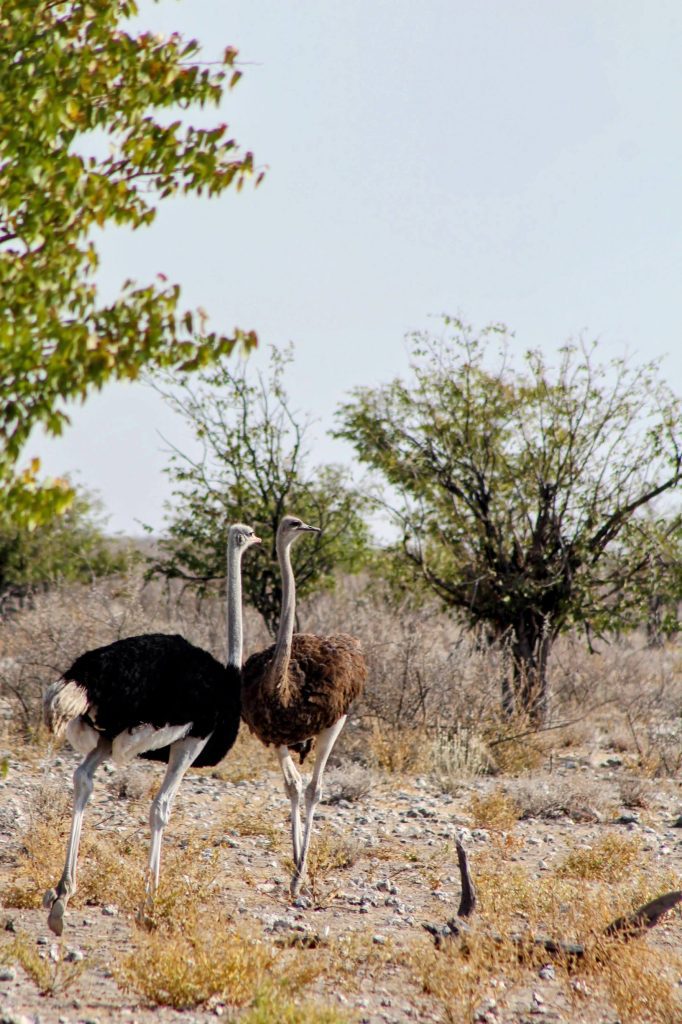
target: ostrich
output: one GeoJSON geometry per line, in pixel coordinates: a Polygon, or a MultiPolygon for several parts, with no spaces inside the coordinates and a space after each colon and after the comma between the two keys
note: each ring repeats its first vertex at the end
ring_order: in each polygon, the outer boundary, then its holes
{"type": "Polygon", "coordinates": [[[305,533],[321,531],[292,516],[285,516],[278,526],[276,548],[282,576],[282,612],[275,644],[249,657],[242,670],[242,718],[263,743],[275,745],[284,778],[285,790],[291,801],[291,822],[294,868],[291,884],[292,899],[299,894],[305,871],[315,809],[321,795],[321,780],[327,760],[344,724],[352,701],[362,692],[367,674],[365,661],[358,640],[347,634],[325,636],[293,634],[295,615],[295,583],[290,560],[290,547],[294,541],[305,533]],[[302,780],[289,751],[298,751],[301,763],[310,749],[313,739],[317,739],[317,753],[311,780],[305,792],[306,814],[304,835],[301,839],[300,801],[302,793],[302,780]]]}
{"type": "Polygon", "coordinates": [[[62,935],[65,908],[76,887],[76,866],[84,810],[92,793],[95,770],[107,757],[122,765],[137,755],[168,763],[167,771],[150,810],[151,841],[146,881],[145,909],[151,909],[159,878],[161,841],[179,785],[188,768],[215,765],[226,755],[236,739],[240,720],[240,675],[242,654],[241,560],[246,549],[261,542],[250,527],[237,523],[228,530],[227,563],[227,618],[228,658],[226,666],[179,635],[151,634],[130,637],[82,654],[58,681],[48,687],[43,701],[46,724],[57,737],[64,733],[73,747],[86,755],[74,774],[74,808],[64,870],[58,885],[44,894],[44,907],[49,910],[48,925],[55,934],[62,935]]]}

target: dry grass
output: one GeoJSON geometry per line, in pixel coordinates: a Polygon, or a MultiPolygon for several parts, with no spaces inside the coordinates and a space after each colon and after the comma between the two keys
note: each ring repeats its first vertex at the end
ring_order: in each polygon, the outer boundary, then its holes
{"type": "Polygon", "coordinates": [[[232,784],[244,781],[250,781],[262,778],[266,773],[276,767],[276,762],[272,749],[268,750],[243,724],[235,743],[226,758],[215,768],[199,769],[200,774],[206,774],[213,778],[232,784]]]}
{"type": "MultiPolygon", "coordinates": [[[[70,901],[71,907],[112,903],[125,912],[137,912],[143,900],[149,843],[147,822],[124,832],[100,831],[92,815],[86,821],[81,839],[77,876],[78,889],[70,901]]],[[[1,894],[5,906],[30,909],[40,908],[45,891],[56,884],[63,870],[70,819],[70,795],[65,788],[55,784],[42,788],[29,812],[29,823],[21,838],[21,854],[11,882],[1,894]]],[[[178,842],[178,835],[187,830],[181,814],[175,811],[172,830],[167,830],[163,849],[161,880],[154,907],[153,924],[161,925],[177,918],[191,918],[194,906],[211,898],[220,887],[222,877],[218,865],[218,852],[209,838],[196,836],[196,829],[190,829],[188,838],[178,842]]]]}
{"type": "Polygon", "coordinates": [[[71,962],[64,962],[61,946],[56,945],[48,952],[41,954],[29,937],[20,932],[2,951],[1,960],[5,963],[19,965],[25,972],[43,996],[61,994],[68,990],[80,977],[88,965],[87,961],[71,962]]]}
{"type": "Polygon", "coordinates": [[[315,904],[320,900],[322,883],[328,880],[330,876],[339,871],[348,869],[356,863],[360,854],[359,844],[352,839],[339,837],[326,828],[312,837],[308,858],[308,878],[315,904]]]}
{"type": "Polygon", "coordinates": [[[517,950],[512,943],[498,942],[483,929],[472,930],[467,939],[466,950],[455,942],[438,952],[421,944],[413,950],[410,960],[411,971],[423,992],[436,998],[441,1006],[442,1020],[448,1024],[471,1024],[480,1019],[480,1011],[485,999],[494,999],[500,1009],[506,1008],[508,992],[523,974],[519,966],[517,950]]]}
{"type": "Polygon", "coordinates": [[[576,1019],[583,1019],[584,1005],[613,1007],[623,1024],[672,1024],[682,1019],[682,1003],[679,980],[682,976],[682,956],[655,948],[645,939],[628,943],[598,937],[609,922],[663,891],[674,887],[674,877],[651,869],[639,844],[613,844],[607,835],[597,845],[602,856],[587,865],[579,852],[577,873],[546,873],[539,877],[519,863],[510,863],[503,849],[489,848],[473,860],[472,868],[478,889],[480,910],[464,943],[453,941],[437,952],[426,940],[413,945],[408,958],[410,969],[421,989],[439,1001],[444,1022],[473,1022],[481,1018],[488,1000],[495,1000],[498,1014],[515,1005],[514,994],[537,987],[537,971],[548,955],[529,943],[520,948],[511,936],[550,936],[557,940],[586,943],[588,954],[581,964],[555,959],[556,978],[566,1000],[573,1005],[576,1019]]]}
{"type": "Polygon", "coordinates": [[[576,822],[598,822],[614,815],[617,805],[616,794],[613,786],[605,784],[595,787],[594,782],[575,773],[570,777],[560,777],[543,773],[523,778],[508,784],[508,790],[519,810],[519,817],[527,819],[553,820],[564,816],[576,822]]]}
{"type": "Polygon", "coordinates": [[[384,944],[377,944],[366,930],[344,934],[323,947],[310,953],[315,959],[320,978],[333,985],[335,990],[358,992],[375,983],[389,965],[397,960],[398,955],[393,942],[389,936],[384,944]]]}
{"type": "Polygon", "coordinates": [[[377,768],[393,774],[411,774],[428,770],[429,766],[430,741],[427,732],[422,728],[405,728],[404,724],[400,726],[388,723],[379,719],[373,719],[367,742],[367,748],[371,763],[377,768]]]}
{"type": "Polygon", "coordinates": [[[471,797],[468,810],[475,827],[496,830],[511,830],[519,819],[520,813],[518,805],[506,792],[501,786],[482,794],[473,793],[471,797]]]}
{"type": "Polygon", "coordinates": [[[289,833],[289,828],[283,816],[281,826],[273,821],[273,808],[260,805],[254,805],[247,807],[240,801],[230,799],[226,806],[221,807],[219,827],[220,834],[230,834],[240,837],[260,837],[268,847],[274,849],[278,848],[283,849],[289,833]]]}
{"type": "Polygon", "coordinates": [[[633,775],[629,775],[619,780],[618,785],[618,791],[621,804],[630,809],[646,809],[650,806],[652,785],[650,781],[633,775]]]}
{"type": "Polygon", "coordinates": [[[495,767],[495,761],[484,739],[467,728],[457,726],[454,730],[439,730],[435,739],[431,741],[430,759],[432,767],[432,776],[444,792],[456,794],[460,791],[463,782],[482,775],[491,774],[495,767]]]}
{"type": "Polygon", "coordinates": [[[678,1024],[682,1018],[682,996],[679,981],[682,976],[682,957],[678,954],[653,949],[645,944],[637,942],[632,944],[612,944],[610,955],[604,964],[599,965],[598,974],[612,1001],[622,1024],[678,1024]]]}
{"type": "Polygon", "coordinates": [[[244,1015],[239,1018],[241,1024],[349,1024],[349,1018],[341,1015],[335,1010],[309,1003],[300,1004],[290,1001],[285,1001],[268,993],[257,998],[253,1007],[244,1015]]]}
{"type": "Polygon", "coordinates": [[[134,992],[150,1004],[173,1007],[180,1010],[189,1009],[216,1000],[234,1007],[246,1007],[274,986],[283,992],[304,986],[312,980],[310,972],[293,967],[290,958],[286,959],[282,951],[254,937],[228,929],[213,918],[210,923],[205,921],[184,932],[168,932],[140,936],[132,953],[120,959],[115,968],[116,981],[126,991],[134,992]]]}
{"type": "Polygon", "coordinates": [[[372,773],[360,765],[351,763],[339,768],[331,768],[326,771],[324,778],[324,786],[322,798],[322,804],[334,804],[344,800],[351,803],[363,801],[370,793],[372,782],[372,773]]]}
{"type": "Polygon", "coordinates": [[[558,877],[615,883],[620,881],[632,871],[642,854],[641,841],[612,832],[597,839],[592,845],[575,849],[569,852],[555,870],[558,877]]]}

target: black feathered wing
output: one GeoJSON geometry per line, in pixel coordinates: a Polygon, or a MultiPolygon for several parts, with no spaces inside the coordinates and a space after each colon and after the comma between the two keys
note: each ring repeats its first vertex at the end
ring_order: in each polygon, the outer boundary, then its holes
{"type": "MultiPolygon", "coordinates": [[[[81,655],[64,674],[63,680],[76,682],[87,693],[88,707],[85,717],[99,733],[112,740],[123,732],[145,725],[158,729],[192,723],[187,735],[198,737],[212,736],[193,764],[197,766],[217,764],[236,740],[240,715],[240,674],[237,667],[224,667],[209,653],[191,644],[180,635],[146,634],[123,639],[81,655]]],[[[168,761],[168,746],[146,752],[143,756],[155,760],[168,761]]]]}

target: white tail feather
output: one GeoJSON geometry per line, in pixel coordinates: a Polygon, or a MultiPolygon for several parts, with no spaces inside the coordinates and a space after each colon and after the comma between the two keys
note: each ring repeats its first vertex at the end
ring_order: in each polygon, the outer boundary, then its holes
{"type": "Polygon", "coordinates": [[[50,685],[45,692],[43,703],[44,720],[49,729],[57,736],[62,735],[71,721],[83,715],[88,711],[89,703],[87,692],[84,687],[72,680],[66,680],[62,678],[50,685]]]}
{"type": "Polygon", "coordinates": [[[192,722],[180,725],[168,725],[162,728],[157,728],[151,725],[140,725],[121,733],[114,738],[112,748],[112,760],[117,764],[125,764],[139,754],[148,751],[162,748],[184,738],[192,727],[192,722]]]}

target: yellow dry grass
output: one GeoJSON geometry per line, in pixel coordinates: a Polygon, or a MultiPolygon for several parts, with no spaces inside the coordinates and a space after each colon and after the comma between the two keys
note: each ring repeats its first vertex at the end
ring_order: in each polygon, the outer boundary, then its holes
{"type": "Polygon", "coordinates": [[[309,962],[295,957],[295,952],[280,949],[262,939],[231,928],[214,917],[198,919],[183,931],[168,931],[149,934],[140,933],[131,953],[119,959],[114,968],[116,980],[125,992],[134,992],[148,1003],[182,1010],[217,1001],[233,1007],[246,1007],[274,991],[285,997],[306,987],[315,979],[317,973],[309,962]]]}
{"type": "Polygon", "coordinates": [[[276,764],[272,750],[268,750],[243,724],[235,743],[229,753],[217,767],[197,770],[200,773],[230,784],[258,779],[275,768],[276,764]]]}
{"type": "Polygon", "coordinates": [[[512,829],[519,818],[519,809],[515,802],[502,788],[498,787],[483,794],[472,793],[469,805],[469,811],[475,827],[487,829],[507,831],[512,829]]]}
{"type": "Polygon", "coordinates": [[[367,739],[367,747],[371,760],[375,766],[391,774],[413,773],[430,770],[432,744],[425,729],[417,728],[407,729],[395,726],[378,719],[373,719],[367,739]]]}
{"type": "Polygon", "coordinates": [[[607,833],[588,846],[571,850],[556,868],[556,876],[594,881],[617,882],[626,877],[641,856],[641,842],[637,839],[615,833],[607,833]]]}
{"type": "Polygon", "coordinates": [[[62,956],[62,950],[58,947],[54,958],[45,952],[41,955],[33,940],[20,931],[14,939],[3,948],[0,960],[4,963],[19,965],[35,985],[41,995],[54,995],[65,992],[76,982],[88,965],[86,960],[75,962],[65,962],[62,956]]]}

